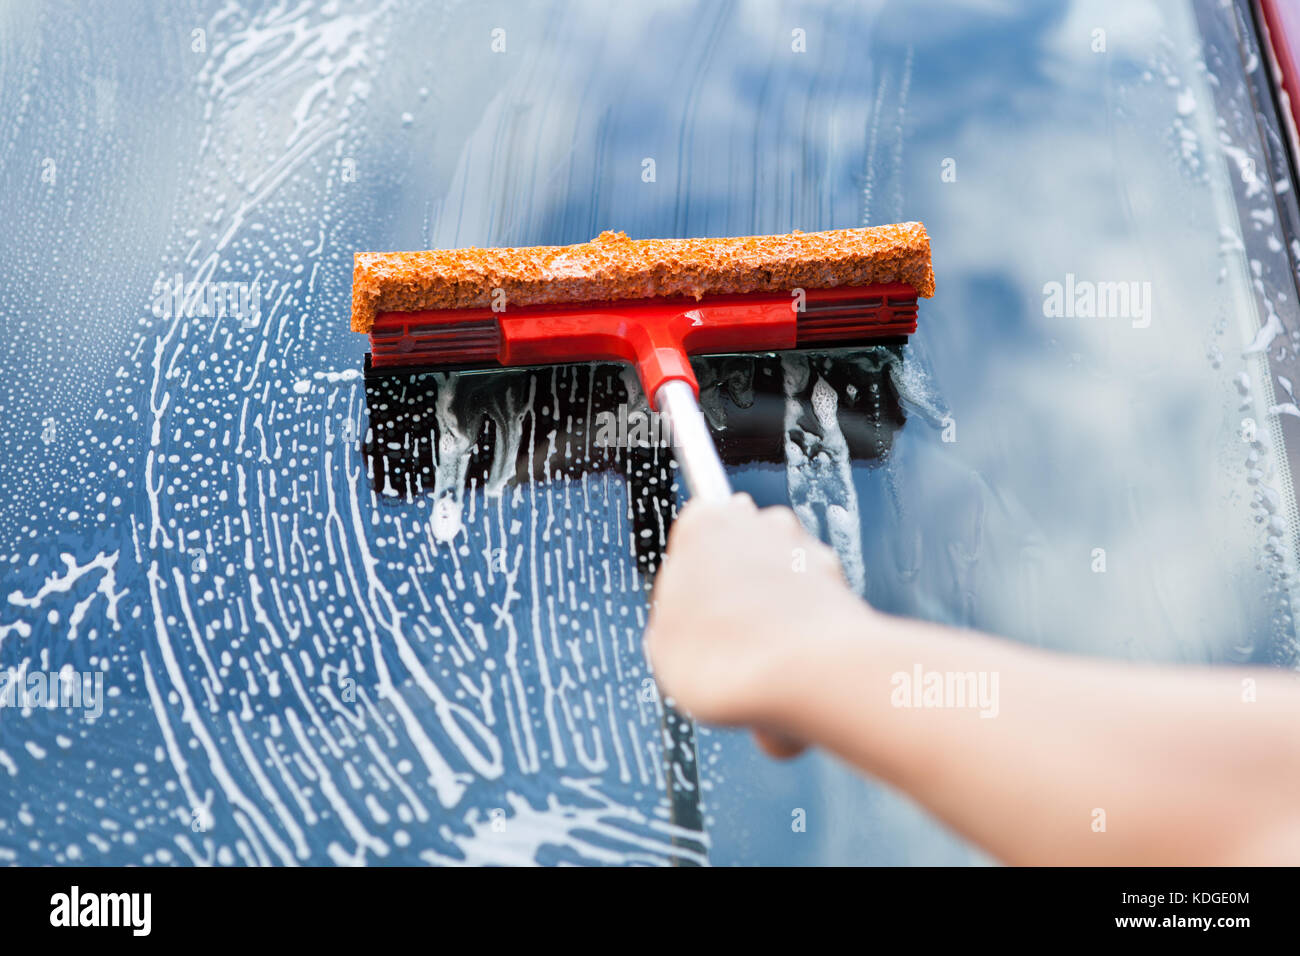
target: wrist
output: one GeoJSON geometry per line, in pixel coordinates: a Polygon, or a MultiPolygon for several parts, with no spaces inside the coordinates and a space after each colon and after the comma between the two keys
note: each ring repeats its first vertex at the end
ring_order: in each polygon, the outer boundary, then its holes
{"type": "Polygon", "coordinates": [[[823,729],[834,722],[834,716],[882,688],[887,701],[888,683],[887,673],[877,682],[877,672],[892,655],[896,619],[877,611],[851,594],[844,603],[813,616],[805,639],[787,642],[771,664],[766,704],[756,723],[811,745],[827,745],[823,729]]]}

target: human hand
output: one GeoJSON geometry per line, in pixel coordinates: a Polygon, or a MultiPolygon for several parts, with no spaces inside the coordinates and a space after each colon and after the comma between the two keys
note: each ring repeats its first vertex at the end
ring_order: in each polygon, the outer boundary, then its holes
{"type": "Polygon", "coordinates": [[[803,530],[793,512],[783,506],[759,510],[746,494],[721,503],[690,501],[671,528],[666,557],[657,577],[647,636],[647,650],[662,689],[697,719],[712,723],[750,726],[768,752],[775,756],[792,756],[803,748],[786,730],[790,710],[799,706],[800,695],[816,691],[798,681],[800,659],[822,643],[860,627],[863,616],[873,613],[845,584],[835,552],[803,530]]]}

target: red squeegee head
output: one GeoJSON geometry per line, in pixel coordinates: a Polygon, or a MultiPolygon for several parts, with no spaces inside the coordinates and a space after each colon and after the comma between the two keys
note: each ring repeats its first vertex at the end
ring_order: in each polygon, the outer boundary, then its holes
{"type": "Polygon", "coordinates": [[[794,290],[790,293],[709,296],[698,301],[687,299],[638,300],[571,306],[527,306],[495,312],[490,309],[396,311],[378,313],[371,331],[371,364],[375,369],[409,367],[450,368],[518,367],[596,361],[617,361],[635,364],[645,394],[653,400],[667,381],[684,381],[699,395],[689,355],[761,352],[807,347],[831,347],[911,335],[916,329],[916,292],[908,285],[894,284],[821,290],[794,290]]]}
{"type": "Polygon", "coordinates": [[[695,497],[726,498],[731,490],[698,405],[698,386],[688,356],[844,346],[908,336],[916,329],[917,295],[933,295],[928,236],[920,223],[866,229],[734,239],[633,241],[612,232],[580,246],[357,255],[353,292],[352,328],[371,335],[371,368],[499,368],[604,361],[631,362],[652,406],[668,416],[680,463],[695,497]]]}

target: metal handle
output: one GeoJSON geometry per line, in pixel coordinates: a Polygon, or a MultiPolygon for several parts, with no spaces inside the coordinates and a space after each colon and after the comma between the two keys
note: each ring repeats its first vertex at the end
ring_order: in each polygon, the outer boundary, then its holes
{"type": "Polygon", "coordinates": [[[710,434],[707,422],[700,409],[694,390],[688,382],[676,379],[665,382],[654,395],[654,404],[660,412],[668,417],[677,458],[692,498],[701,500],[724,501],[731,497],[732,491],[730,483],[710,434]]]}

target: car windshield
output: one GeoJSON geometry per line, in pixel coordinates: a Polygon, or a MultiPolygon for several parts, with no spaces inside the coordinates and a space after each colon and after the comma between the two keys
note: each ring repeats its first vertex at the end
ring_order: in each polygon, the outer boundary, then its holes
{"type": "Polygon", "coordinates": [[[1296,357],[1295,194],[1247,5],[1197,0],[795,3],[769,9],[706,3],[418,4],[227,4],[207,18],[109,5],[72,32],[21,4],[0,8],[0,185],[8,227],[0,237],[4,464],[0,476],[0,696],[0,863],[979,863],[985,858],[893,792],[817,754],[774,764],[743,733],[696,726],[662,702],[640,647],[655,570],[684,489],[633,376],[611,364],[467,374],[365,375],[366,338],[348,330],[353,252],[582,242],[609,228],[637,238],[748,235],[923,220],[931,236],[937,287],[907,344],[831,352],[720,356],[697,362],[703,401],[734,484],[763,504],[787,504],[837,552],[852,586],[882,610],[986,630],[1030,645],[1137,660],[1294,666],[1296,357]]]}

